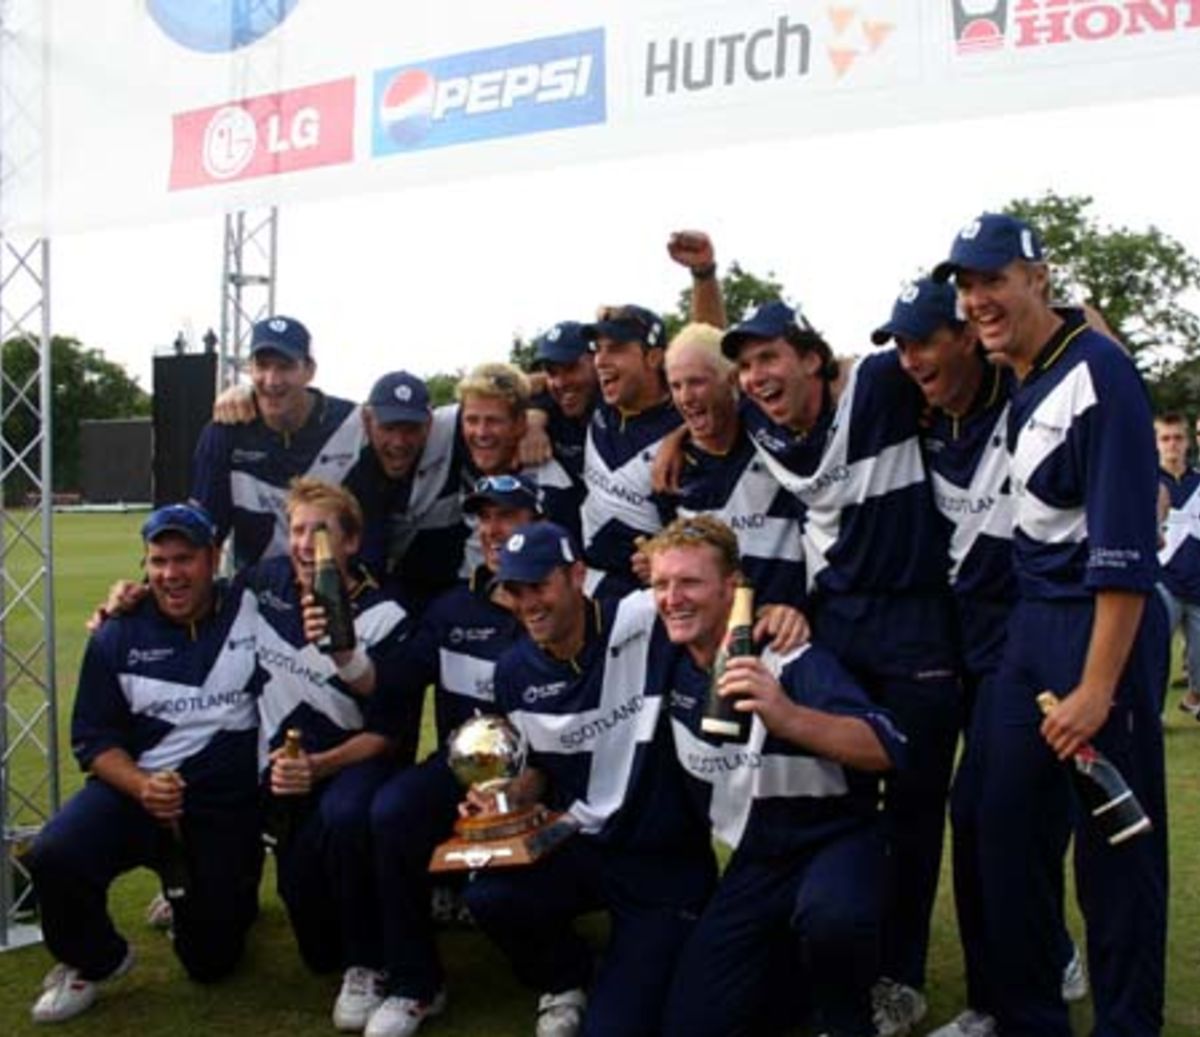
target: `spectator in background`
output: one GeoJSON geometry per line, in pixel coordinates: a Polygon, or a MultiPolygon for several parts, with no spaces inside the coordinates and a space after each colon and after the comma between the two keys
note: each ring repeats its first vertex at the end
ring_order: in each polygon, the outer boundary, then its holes
{"type": "Polygon", "coordinates": [[[1179,704],[1180,709],[1200,719],[1200,691],[1196,688],[1200,678],[1200,473],[1187,463],[1188,422],[1183,415],[1171,411],[1155,418],[1154,425],[1159,464],[1159,487],[1167,495],[1168,509],[1162,520],[1162,541],[1159,552],[1160,574],[1159,589],[1167,608],[1171,633],[1183,626],[1188,687],[1179,704]]]}

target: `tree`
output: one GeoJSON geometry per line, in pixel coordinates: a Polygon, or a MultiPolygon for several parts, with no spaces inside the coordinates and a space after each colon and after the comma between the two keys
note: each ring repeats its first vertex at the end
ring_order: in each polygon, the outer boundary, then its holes
{"type": "Polygon", "coordinates": [[[431,404],[435,407],[454,402],[456,388],[465,373],[461,370],[451,373],[436,373],[424,379],[429,392],[431,404]]]}
{"type": "MultiPolygon", "coordinates": [[[[77,339],[55,335],[51,341],[53,488],[57,491],[75,489],[79,487],[80,445],[80,420],[103,419],[149,415],[151,403],[149,395],[117,364],[106,359],[100,350],[85,348],[77,339]]],[[[37,397],[37,349],[34,340],[20,335],[4,342],[0,354],[3,372],[4,440],[11,447],[23,448],[36,440],[37,432],[32,408],[37,397]]],[[[13,468],[4,488],[6,496],[16,499],[31,487],[26,469],[36,472],[39,462],[36,449],[25,454],[23,464],[15,464],[15,456],[4,457],[4,466],[13,468]]]]}
{"type": "MultiPolygon", "coordinates": [[[[730,263],[726,272],[720,279],[728,320],[731,325],[743,319],[751,310],[764,303],[782,298],[783,286],[776,278],[773,271],[768,271],[765,277],[760,277],[745,270],[735,259],[730,263]]],[[[690,287],[681,290],[675,311],[664,315],[668,340],[675,335],[682,326],[690,320],[692,291],[690,287]]]]}
{"type": "Polygon", "coordinates": [[[518,333],[514,333],[510,349],[509,362],[522,371],[528,373],[532,371],[536,355],[536,348],[537,336],[527,341],[518,333]]]}
{"type": "Polygon", "coordinates": [[[1133,355],[1157,394],[1180,364],[1200,354],[1200,317],[1185,305],[1182,299],[1200,289],[1200,263],[1183,245],[1152,225],[1144,231],[1102,225],[1091,214],[1091,196],[1059,196],[1049,191],[1040,198],[1013,200],[1005,210],[1031,223],[1041,235],[1052,269],[1054,297],[1088,302],[1097,307],[1133,355]]]}

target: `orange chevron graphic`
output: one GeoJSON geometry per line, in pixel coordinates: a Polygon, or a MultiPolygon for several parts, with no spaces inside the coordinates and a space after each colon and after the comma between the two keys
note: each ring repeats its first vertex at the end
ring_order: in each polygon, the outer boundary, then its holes
{"type": "Polygon", "coordinates": [[[850,24],[856,13],[856,8],[849,6],[829,6],[828,13],[830,18],[836,35],[842,34],[850,24]]]}
{"type": "Polygon", "coordinates": [[[888,22],[864,20],[863,25],[864,32],[868,40],[870,49],[873,53],[881,46],[895,29],[895,24],[888,22]]]}
{"type": "Polygon", "coordinates": [[[840,79],[849,69],[857,58],[859,54],[858,50],[829,47],[828,51],[835,73],[835,77],[840,79]]]}

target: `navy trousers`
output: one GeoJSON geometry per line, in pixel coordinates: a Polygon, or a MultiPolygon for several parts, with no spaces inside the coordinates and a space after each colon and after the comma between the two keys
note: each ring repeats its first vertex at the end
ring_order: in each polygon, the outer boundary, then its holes
{"type": "Polygon", "coordinates": [[[302,959],[309,968],[320,973],[360,966],[378,969],[384,967],[378,896],[371,850],[370,808],[373,795],[396,768],[391,757],[376,757],[347,767],[314,789],[304,805],[306,811],[295,825],[288,839],[276,848],[278,892],[287,910],[302,959]]]}
{"type": "Polygon", "coordinates": [[[757,859],[735,854],[685,948],[669,995],[664,1033],[670,1037],[751,1037],[777,1031],[772,1021],[796,1016],[771,1002],[783,996],[793,1007],[812,1006],[815,1031],[849,1037],[870,1037],[873,1033],[868,992],[879,971],[884,849],[879,832],[872,825],[787,858],[757,859]],[[799,970],[783,976],[772,965],[781,956],[799,970]]]}
{"type": "Polygon", "coordinates": [[[838,657],[873,700],[889,710],[908,740],[907,767],[885,776],[883,832],[889,851],[885,901],[881,974],[918,989],[924,987],[931,918],[940,871],[948,795],[958,737],[963,725],[963,691],[955,666],[949,601],[936,597],[861,595],[832,595],[818,605],[814,638],[838,657]]]}
{"type": "Polygon", "coordinates": [[[583,1032],[590,1037],[656,1037],[661,1031],[663,1007],[676,962],[715,881],[715,865],[711,853],[639,854],[608,847],[580,834],[530,868],[478,872],[466,888],[465,899],[476,922],[509,958],[520,981],[540,993],[558,993],[578,987],[590,990],[583,1032]],[[594,980],[591,950],[571,926],[575,916],[598,909],[606,909],[611,921],[609,941],[594,980]]]}
{"type": "Polygon", "coordinates": [[[1100,836],[1074,798],[1067,765],[1059,763],[1041,737],[1035,695],[1046,688],[1064,696],[1078,683],[1090,638],[1093,610],[1092,602],[1022,602],[1013,613],[988,742],[980,817],[980,865],[996,1014],[1005,1037],[1069,1035],[1068,1013],[1060,997],[1061,967],[1061,828],[1066,817],[1074,823],[1077,890],[1087,929],[1087,952],[1095,1017],[1094,1037],[1132,1037],[1159,1033],[1162,1025],[1167,893],[1167,829],[1162,731],[1158,707],[1167,673],[1167,632],[1161,601],[1149,595],[1143,620],[1107,721],[1092,741],[1119,768],[1151,819],[1154,830],[1113,848],[1100,836]]]}
{"type": "Polygon", "coordinates": [[[451,835],[458,805],[465,793],[447,766],[444,752],[439,752],[420,764],[397,773],[378,790],[371,807],[371,831],[382,918],[384,955],[390,994],[429,1002],[445,983],[444,973],[437,951],[434,929],[430,914],[431,884],[427,868],[435,846],[451,835]]]}
{"type": "MultiPolygon", "coordinates": [[[[86,980],[106,977],[122,962],[128,948],[125,939],[118,933],[107,910],[107,889],[117,877],[140,866],[160,870],[170,834],[131,798],[102,781],[92,778],[41,831],[27,859],[39,899],[44,940],[55,958],[77,969],[86,980]]],[[[219,812],[187,811],[181,821],[189,881],[188,896],[173,903],[173,949],[190,977],[206,983],[220,979],[232,972],[242,954],[246,933],[257,912],[257,888],[261,872],[262,855],[257,798],[250,794],[243,804],[223,807],[219,812]]]]}

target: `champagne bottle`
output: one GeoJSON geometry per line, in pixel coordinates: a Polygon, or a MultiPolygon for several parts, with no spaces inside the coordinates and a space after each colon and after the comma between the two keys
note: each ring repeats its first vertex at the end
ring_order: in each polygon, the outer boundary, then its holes
{"type": "MultiPolygon", "coordinates": [[[[1089,743],[1085,743],[1071,758],[1071,773],[1076,789],[1092,820],[1109,844],[1114,846],[1151,829],[1152,824],[1135,795],[1116,766],[1089,743]]],[[[1052,692],[1044,691],[1036,697],[1043,714],[1048,714],[1060,701],[1052,692]]]]}
{"type": "Polygon", "coordinates": [[[355,648],[356,640],[349,596],[339,568],[333,556],[328,529],[321,523],[314,529],[314,572],[312,592],[316,604],[324,609],[326,620],[326,633],[317,644],[320,651],[327,653],[355,648]]]}
{"type": "MultiPolygon", "coordinates": [[[[160,876],[164,897],[173,905],[183,901],[188,895],[190,882],[187,855],[182,828],[177,818],[166,823],[160,867],[160,876]]],[[[158,777],[178,785],[180,779],[176,771],[160,771],[158,777]]]]}
{"type": "MultiPolygon", "coordinates": [[[[271,793],[267,805],[267,814],[265,821],[267,840],[276,850],[289,841],[293,832],[298,825],[300,813],[303,807],[300,796],[282,796],[271,793]]],[[[301,753],[302,735],[298,728],[289,728],[285,733],[283,748],[283,755],[290,759],[298,759],[301,753]]]]}
{"type": "Polygon", "coordinates": [[[725,637],[714,662],[708,696],[701,724],[702,732],[719,737],[726,742],[744,743],[748,740],[752,718],[751,714],[734,710],[734,699],[718,695],[718,686],[730,658],[756,655],[753,639],[754,609],[753,587],[743,583],[736,588],[725,637]]]}

